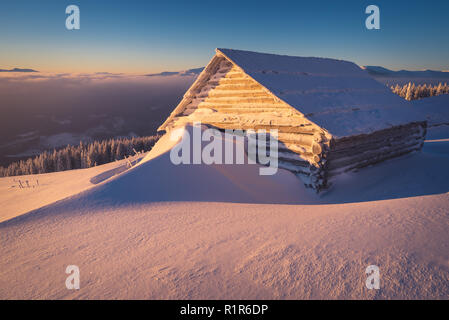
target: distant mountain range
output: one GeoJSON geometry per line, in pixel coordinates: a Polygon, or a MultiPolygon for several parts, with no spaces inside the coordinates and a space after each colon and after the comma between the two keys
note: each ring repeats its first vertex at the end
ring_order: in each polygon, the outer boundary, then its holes
{"type": "Polygon", "coordinates": [[[40,72],[33,69],[19,68],[14,68],[12,69],[0,69],[0,72],[26,72],[24,73],[31,72],[40,72]]]}
{"type": "MultiPolygon", "coordinates": [[[[415,79],[422,79],[422,78],[435,80],[440,79],[449,79],[449,72],[445,71],[426,70],[424,71],[413,71],[405,70],[395,71],[379,66],[367,66],[363,67],[370,75],[376,78],[404,78],[412,80],[415,79]]],[[[175,72],[169,72],[169,71],[158,73],[152,74],[148,74],[145,76],[195,76],[201,73],[204,68],[196,68],[183,71],[175,72]]]]}
{"type": "Polygon", "coordinates": [[[167,71],[159,73],[151,74],[147,74],[145,75],[151,77],[154,76],[171,76],[175,75],[186,76],[194,76],[200,74],[204,68],[205,67],[200,67],[202,68],[196,68],[183,71],[175,72],[171,72],[167,71]]]}
{"type": "Polygon", "coordinates": [[[449,79],[449,72],[441,71],[430,70],[420,71],[413,71],[403,70],[395,71],[379,66],[366,66],[364,67],[368,72],[368,73],[375,77],[386,77],[409,78],[432,78],[445,79],[449,79]]]}
{"type": "MultiPolygon", "coordinates": [[[[364,69],[373,77],[382,82],[386,82],[390,81],[401,83],[410,81],[418,83],[429,81],[432,83],[437,83],[440,81],[449,81],[449,71],[441,71],[431,70],[417,71],[403,70],[395,71],[379,66],[365,66],[364,69]]],[[[204,66],[200,68],[195,68],[182,71],[166,71],[158,73],[152,73],[146,74],[143,76],[152,77],[186,76],[197,76],[204,70],[204,66]]],[[[0,72],[40,72],[34,69],[18,68],[14,68],[12,69],[0,69],[0,72]]],[[[97,72],[97,74],[106,74],[106,72],[97,72]]]]}
{"type": "MultiPolygon", "coordinates": [[[[395,71],[379,66],[364,66],[363,68],[371,75],[374,77],[403,78],[422,78],[445,79],[449,79],[449,71],[437,71],[433,70],[415,71],[403,70],[395,71]]],[[[165,77],[170,76],[195,76],[200,74],[205,67],[201,67],[199,68],[195,68],[182,71],[166,71],[158,73],[146,74],[144,75],[150,77],[161,76],[165,77]]],[[[0,72],[21,72],[25,73],[38,72],[37,70],[25,68],[15,68],[11,69],[0,69],[0,72]]],[[[107,74],[105,73],[96,73],[99,74],[107,74]]]]}

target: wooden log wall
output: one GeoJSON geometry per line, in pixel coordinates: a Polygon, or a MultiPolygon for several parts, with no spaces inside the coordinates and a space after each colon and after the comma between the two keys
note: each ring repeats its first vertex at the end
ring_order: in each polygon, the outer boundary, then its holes
{"type": "Polygon", "coordinates": [[[328,155],[328,161],[326,165],[326,169],[330,178],[342,172],[361,168],[415,151],[421,150],[424,142],[426,133],[426,122],[418,122],[402,126],[398,126],[368,134],[344,138],[339,140],[335,139],[331,142],[332,146],[328,155]]]}

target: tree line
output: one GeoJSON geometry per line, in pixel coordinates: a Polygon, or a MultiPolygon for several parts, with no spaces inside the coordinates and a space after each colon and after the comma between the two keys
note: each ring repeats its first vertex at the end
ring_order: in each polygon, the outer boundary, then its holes
{"type": "Polygon", "coordinates": [[[443,94],[449,94],[449,85],[440,83],[434,86],[425,84],[421,85],[416,85],[410,82],[402,86],[398,84],[394,86],[390,86],[390,89],[395,93],[407,100],[415,100],[427,97],[436,96],[443,94]]]}
{"type": "Polygon", "coordinates": [[[0,167],[0,177],[45,173],[77,169],[87,168],[123,159],[136,153],[149,151],[161,136],[153,136],[112,139],[100,141],[96,141],[86,144],[81,141],[79,145],[73,146],[68,146],[60,150],[46,151],[33,158],[12,163],[6,167],[0,167]]]}

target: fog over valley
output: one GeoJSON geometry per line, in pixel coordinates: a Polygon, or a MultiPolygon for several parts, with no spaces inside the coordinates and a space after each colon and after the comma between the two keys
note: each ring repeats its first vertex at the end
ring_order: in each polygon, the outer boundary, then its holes
{"type": "Polygon", "coordinates": [[[113,74],[105,72],[89,74],[9,73],[0,73],[0,113],[0,165],[5,165],[43,151],[61,147],[71,144],[77,144],[81,141],[89,141],[122,136],[136,136],[153,135],[158,127],[180,100],[183,94],[196,77],[195,73],[168,76],[154,75],[135,75],[113,74]]]}

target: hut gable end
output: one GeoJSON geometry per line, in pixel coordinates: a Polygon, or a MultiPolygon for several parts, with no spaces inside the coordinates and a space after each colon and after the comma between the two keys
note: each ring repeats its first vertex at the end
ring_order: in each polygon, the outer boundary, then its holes
{"type": "Polygon", "coordinates": [[[159,130],[164,130],[197,120],[203,123],[212,125],[225,129],[240,129],[277,128],[281,131],[313,133],[315,131],[325,134],[324,130],[306,118],[303,114],[280,99],[266,88],[244,72],[240,67],[232,62],[218,51],[213,59],[186,93],[178,106],[159,130]]]}

